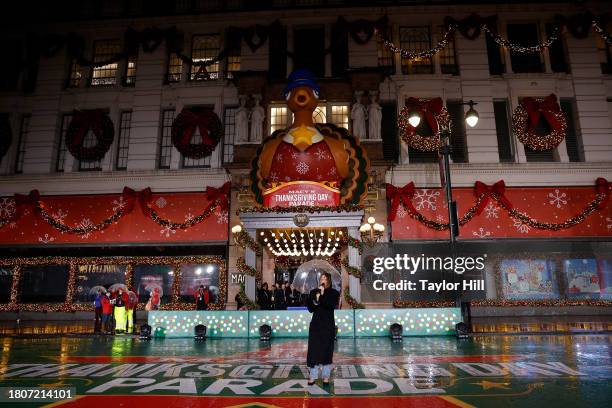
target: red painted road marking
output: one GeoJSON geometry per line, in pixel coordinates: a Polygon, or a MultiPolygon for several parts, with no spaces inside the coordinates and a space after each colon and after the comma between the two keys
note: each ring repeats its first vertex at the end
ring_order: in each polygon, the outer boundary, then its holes
{"type": "Polygon", "coordinates": [[[161,406],[165,408],[189,408],[193,407],[210,408],[223,408],[251,406],[293,408],[302,408],[306,406],[310,408],[351,408],[357,406],[361,408],[379,408],[383,406],[387,408],[469,408],[473,406],[453,397],[435,396],[401,396],[395,397],[389,396],[371,397],[367,396],[351,397],[320,397],[316,398],[294,397],[224,397],[160,395],[144,395],[140,396],[128,395],[87,395],[74,400],[63,403],[54,403],[46,407],[77,408],[106,408],[110,407],[151,408],[161,406]]]}

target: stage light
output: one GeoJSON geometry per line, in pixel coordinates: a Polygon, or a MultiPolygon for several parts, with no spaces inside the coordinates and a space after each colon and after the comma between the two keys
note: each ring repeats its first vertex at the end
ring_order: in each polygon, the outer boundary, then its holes
{"type": "Polygon", "coordinates": [[[467,324],[463,322],[460,322],[455,325],[456,335],[456,337],[460,339],[464,339],[469,337],[470,330],[467,324]]]}
{"type": "Polygon", "coordinates": [[[209,265],[206,270],[207,273],[210,274],[214,271],[214,267],[211,265],[209,265]]]}
{"type": "Polygon", "coordinates": [[[152,329],[150,325],[146,324],[140,326],[140,339],[143,340],[151,340],[151,331],[152,329]]]}
{"type": "Polygon", "coordinates": [[[272,331],[271,326],[267,325],[269,324],[265,324],[259,327],[260,341],[270,341],[272,331]]]}
{"type": "Polygon", "coordinates": [[[403,327],[401,324],[397,323],[393,323],[390,327],[390,334],[393,341],[401,341],[402,339],[403,331],[403,327]]]}
{"type": "Polygon", "coordinates": [[[202,341],[206,339],[206,334],[207,328],[204,324],[199,324],[195,326],[194,331],[194,340],[198,341],[202,341]]]}

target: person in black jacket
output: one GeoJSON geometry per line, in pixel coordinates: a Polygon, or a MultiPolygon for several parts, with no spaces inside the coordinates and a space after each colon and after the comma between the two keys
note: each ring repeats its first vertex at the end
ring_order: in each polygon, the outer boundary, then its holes
{"type": "Polygon", "coordinates": [[[323,384],[329,384],[329,378],[331,374],[331,367],[333,356],[335,330],[334,309],[336,309],[339,301],[339,292],[332,287],[331,274],[324,272],[320,278],[320,285],[317,289],[313,289],[310,293],[307,304],[308,309],[313,315],[310,324],[308,341],[307,362],[310,372],[310,377],[308,383],[311,386],[318,378],[318,372],[320,368],[322,372],[323,384]]]}
{"type": "Polygon", "coordinates": [[[275,310],[284,310],[286,309],[286,305],[285,292],[281,283],[279,282],[275,287],[273,295],[274,307],[275,310]]]}
{"type": "Polygon", "coordinates": [[[259,306],[261,310],[269,310],[271,307],[271,295],[269,289],[268,291],[268,286],[267,282],[265,282],[260,286],[262,287],[258,290],[257,297],[257,301],[259,306]]]}

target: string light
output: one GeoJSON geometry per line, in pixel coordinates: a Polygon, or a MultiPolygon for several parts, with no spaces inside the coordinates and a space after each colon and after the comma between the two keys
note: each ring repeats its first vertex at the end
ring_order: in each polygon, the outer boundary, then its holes
{"type": "Polygon", "coordinates": [[[523,46],[515,44],[502,37],[498,34],[494,33],[485,23],[482,28],[499,46],[507,48],[513,52],[522,54],[542,52],[545,49],[549,47],[555,42],[559,39],[559,26],[555,26],[553,31],[549,38],[545,41],[541,43],[537,44],[533,46],[523,46]]]}
{"type": "Polygon", "coordinates": [[[413,50],[407,50],[397,46],[391,41],[385,38],[377,28],[375,31],[377,37],[382,41],[386,48],[387,48],[393,52],[400,54],[403,58],[411,60],[418,60],[426,58],[431,58],[445,48],[446,48],[452,35],[454,35],[458,25],[450,25],[447,29],[442,38],[434,47],[428,50],[421,50],[417,51],[413,50]]]}

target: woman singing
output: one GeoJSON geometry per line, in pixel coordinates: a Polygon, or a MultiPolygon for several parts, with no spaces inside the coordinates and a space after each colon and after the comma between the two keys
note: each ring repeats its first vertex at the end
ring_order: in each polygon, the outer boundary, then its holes
{"type": "Polygon", "coordinates": [[[329,379],[331,372],[331,368],[333,353],[335,332],[334,309],[337,307],[339,299],[339,292],[331,287],[331,276],[328,272],[324,272],[320,278],[320,285],[317,289],[313,289],[310,293],[307,304],[309,310],[313,315],[310,323],[308,344],[307,361],[307,365],[310,371],[309,385],[313,385],[318,378],[319,367],[322,372],[323,384],[329,384],[329,379]]]}

